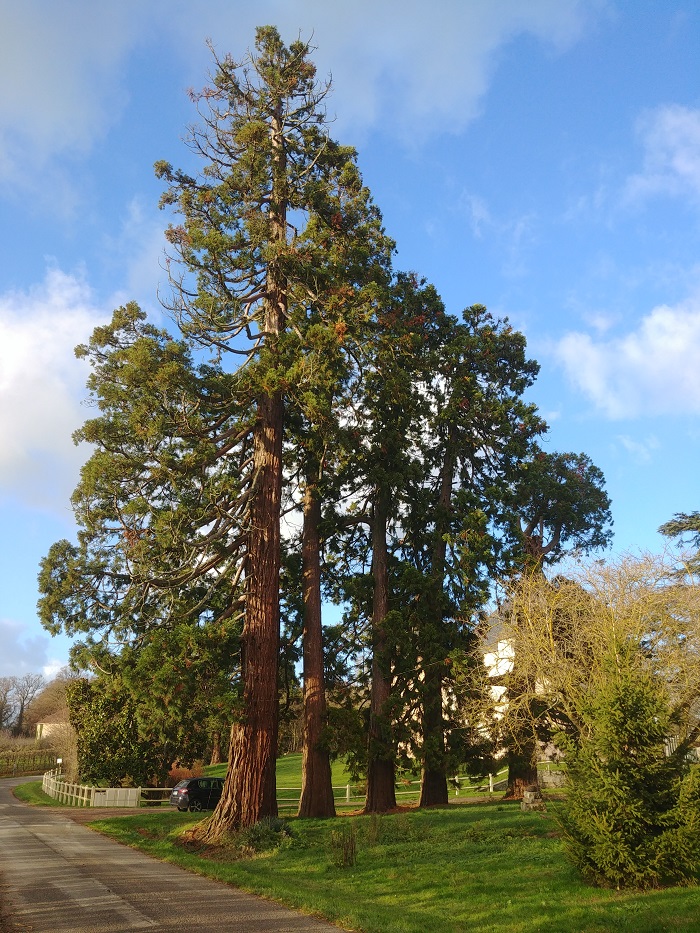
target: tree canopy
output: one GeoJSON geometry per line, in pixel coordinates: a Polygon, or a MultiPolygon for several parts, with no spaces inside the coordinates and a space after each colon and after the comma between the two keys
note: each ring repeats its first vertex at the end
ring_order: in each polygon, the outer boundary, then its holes
{"type": "Polygon", "coordinates": [[[421,763],[425,805],[446,801],[448,775],[479,741],[446,707],[451,652],[477,650],[476,632],[495,577],[522,568],[528,554],[539,565],[556,560],[567,548],[594,549],[609,541],[609,504],[601,473],[584,454],[545,454],[540,445],[547,426],[526,396],[540,368],[527,354],[525,336],[475,303],[458,318],[448,315],[434,286],[391,267],[394,246],[359,171],[356,152],[330,138],[325,108],[328,86],[317,81],[308,42],[285,44],[274,27],[256,31],[255,48],[239,61],[214,54],[210,84],[192,95],[200,119],[187,138],[200,170],[192,173],[159,161],[155,173],[167,184],[161,205],[174,216],[167,230],[172,332],[153,326],[135,303],[126,304],[77,351],[92,366],[87,388],[98,412],[74,436],[94,446],[72,500],[79,529],[77,543],[58,541],[41,564],[39,613],[46,628],[79,637],[73,661],[100,676],[76,690],[80,708],[111,709],[120,703],[139,734],[183,759],[201,751],[230,723],[229,769],[220,805],[194,833],[207,841],[276,813],[275,766],[278,739],[281,600],[291,640],[302,638],[302,649],[286,644],[282,674],[294,680],[296,658],[303,657],[305,749],[301,815],[332,815],[329,723],[346,714],[349,736],[365,714],[363,768],[368,780],[367,810],[382,812],[395,804],[395,766],[401,756],[421,763]],[[344,605],[344,620],[331,634],[322,624],[323,597],[344,605]]]}
{"type": "Polygon", "coordinates": [[[650,556],[588,565],[549,581],[539,572],[526,577],[514,588],[501,637],[509,639],[521,673],[521,690],[503,708],[505,718],[535,715],[534,728],[545,726],[566,757],[569,792],[561,817],[568,852],[587,878],[598,883],[616,886],[649,886],[693,878],[700,852],[697,843],[698,798],[697,767],[691,769],[689,752],[700,736],[700,671],[696,660],[700,639],[700,588],[694,578],[679,581],[674,562],[650,556]]]}

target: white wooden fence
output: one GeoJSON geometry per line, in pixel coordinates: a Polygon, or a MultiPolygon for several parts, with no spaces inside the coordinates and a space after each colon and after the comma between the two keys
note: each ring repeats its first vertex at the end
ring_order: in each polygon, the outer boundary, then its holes
{"type": "MultiPolygon", "coordinates": [[[[82,807],[133,807],[158,805],[168,799],[172,788],[108,788],[89,786],[67,782],[59,769],[54,769],[43,774],[42,788],[46,794],[66,805],[82,807]]],[[[498,775],[489,775],[487,784],[476,785],[467,780],[462,784],[453,782],[455,796],[462,796],[463,792],[492,794],[505,788],[507,781],[502,770],[498,775]]],[[[356,785],[333,786],[334,799],[339,805],[362,804],[365,799],[364,787],[356,785]]],[[[279,809],[297,809],[301,792],[301,787],[277,787],[279,809]]],[[[420,790],[420,781],[402,781],[401,790],[396,790],[396,797],[417,796],[420,790]]],[[[560,786],[565,776],[560,772],[552,772],[551,777],[560,780],[548,780],[541,771],[542,783],[547,786],[560,786]]]]}
{"type": "MultiPolygon", "coordinates": [[[[464,777],[461,782],[457,780],[451,780],[452,791],[456,797],[467,796],[475,793],[480,794],[491,794],[505,789],[508,781],[503,777],[506,769],[502,769],[498,774],[489,774],[487,782],[479,784],[473,783],[464,777]]],[[[333,794],[336,805],[353,805],[362,806],[366,798],[364,786],[348,784],[339,786],[333,785],[333,794]]],[[[277,801],[279,809],[290,810],[295,810],[298,806],[302,788],[298,787],[277,787],[277,801]]],[[[395,792],[396,799],[404,797],[417,798],[420,793],[421,780],[401,780],[395,792]]]]}
{"type": "Polygon", "coordinates": [[[142,788],[106,788],[90,786],[67,782],[64,775],[57,769],[44,773],[42,783],[42,788],[45,793],[55,799],[70,806],[87,807],[137,807],[141,805],[142,788]]]}

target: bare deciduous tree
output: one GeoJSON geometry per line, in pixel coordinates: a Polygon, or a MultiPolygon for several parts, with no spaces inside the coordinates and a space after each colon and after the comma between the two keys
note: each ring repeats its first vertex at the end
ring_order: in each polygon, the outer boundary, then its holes
{"type": "Polygon", "coordinates": [[[11,679],[14,681],[13,692],[17,712],[12,734],[18,736],[24,734],[25,725],[24,721],[26,708],[42,689],[46,687],[47,682],[42,674],[29,673],[11,679]]]}
{"type": "Polygon", "coordinates": [[[521,579],[512,591],[500,637],[510,643],[519,669],[519,695],[509,697],[504,713],[505,719],[522,717],[528,708],[534,711],[533,727],[565,730],[575,740],[586,727],[581,713],[592,691],[609,673],[608,658],[623,646],[634,646],[641,666],[649,670],[672,708],[678,741],[691,746],[700,735],[700,584],[689,573],[679,578],[677,562],[665,556],[644,555],[604,563],[598,561],[572,568],[571,572],[548,581],[539,573],[521,579]]]}

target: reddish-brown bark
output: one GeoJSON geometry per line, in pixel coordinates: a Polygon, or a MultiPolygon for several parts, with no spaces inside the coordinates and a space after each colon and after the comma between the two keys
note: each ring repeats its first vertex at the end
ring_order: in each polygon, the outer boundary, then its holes
{"type": "Polygon", "coordinates": [[[329,751],[323,744],[323,734],[327,713],[324,676],[321,594],[320,539],[319,530],[321,511],[317,489],[312,481],[308,481],[305,491],[302,553],[304,620],[303,643],[304,711],[304,738],[302,772],[302,788],[298,816],[323,818],[335,816],[329,751]]]}
{"type": "Polygon", "coordinates": [[[209,765],[214,765],[222,763],[221,742],[221,734],[218,730],[212,733],[212,748],[209,765]]]}
{"type": "Polygon", "coordinates": [[[254,464],[258,478],[258,489],[251,506],[251,525],[247,562],[251,570],[247,577],[246,613],[242,636],[243,717],[231,729],[228,771],[220,803],[199,836],[212,840],[232,828],[251,826],[265,816],[277,816],[276,789],[276,763],[278,720],[278,700],[277,677],[279,646],[280,507],[281,503],[283,405],[279,393],[260,400],[254,444],[254,464]]]}

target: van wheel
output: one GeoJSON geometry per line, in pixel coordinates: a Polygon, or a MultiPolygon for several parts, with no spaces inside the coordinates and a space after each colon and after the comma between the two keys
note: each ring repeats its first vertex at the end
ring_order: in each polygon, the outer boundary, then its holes
{"type": "Polygon", "coordinates": [[[201,812],[203,809],[202,801],[196,800],[190,804],[189,809],[192,812],[201,812]]]}

